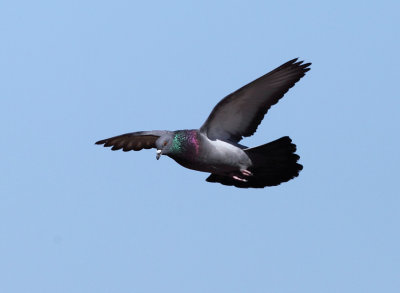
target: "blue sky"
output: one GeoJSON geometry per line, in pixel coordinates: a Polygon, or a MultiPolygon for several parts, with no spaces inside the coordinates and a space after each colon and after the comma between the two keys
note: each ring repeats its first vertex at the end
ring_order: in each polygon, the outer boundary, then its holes
{"type": "Polygon", "coordinates": [[[8,1],[0,3],[0,126],[2,140],[0,146],[0,292],[298,292],[398,292],[400,281],[399,190],[398,186],[400,106],[398,84],[400,63],[398,55],[400,48],[398,1],[280,1],[275,3],[259,1],[8,1]],[[127,153],[110,151],[93,144],[97,140],[128,132],[142,130],[199,128],[218,101],[231,92],[294,57],[313,63],[311,71],[270,111],[254,136],[243,141],[253,147],[289,134],[297,145],[304,169],[298,178],[280,186],[258,190],[243,190],[204,182],[207,174],[184,169],[165,156],[156,162],[154,150],[127,153]]]}

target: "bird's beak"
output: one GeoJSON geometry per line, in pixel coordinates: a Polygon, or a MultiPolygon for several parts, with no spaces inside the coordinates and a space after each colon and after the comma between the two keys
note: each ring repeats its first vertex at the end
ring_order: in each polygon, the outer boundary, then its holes
{"type": "Polygon", "coordinates": [[[161,150],[157,150],[156,154],[156,158],[158,161],[160,157],[162,152],[161,150]]]}

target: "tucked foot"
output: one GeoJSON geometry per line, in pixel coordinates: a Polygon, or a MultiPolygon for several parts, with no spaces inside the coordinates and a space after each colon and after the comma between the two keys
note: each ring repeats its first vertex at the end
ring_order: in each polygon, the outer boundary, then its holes
{"type": "Polygon", "coordinates": [[[239,177],[234,175],[232,178],[238,181],[245,182],[249,181],[243,178],[241,178],[239,177]]]}
{"type": "Polygon", "coordinates": [[[240,170],[241,173],[245,176],[253,176],[253,173],[245,169],[244,170],[240,170]]]}

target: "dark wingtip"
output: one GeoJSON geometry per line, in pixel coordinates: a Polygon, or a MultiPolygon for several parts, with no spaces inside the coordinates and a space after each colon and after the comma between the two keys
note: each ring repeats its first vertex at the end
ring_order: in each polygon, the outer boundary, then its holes
{"type": "Polygon", "coordinates": [[[301,64],[301,66],[300,66],[303,70],[305,72],[309,71],[311,69],[310,66],[312,63],[311,62],[309,63],[301,64]]]}
{"type": "Polygon", "coordinates": [[[310,62],[306,63],[304,63],[304,60],[299,60],[299,58],[298,57],[288,61],[276,69],[281,69],[286,67],[289,66],[295,66],[301,69],[304,73],[310,70],[309,66],[313,63],[310,62]]]}
{"type": "Polygon", "coordinates": [[[97,145],[101,145],[105,143],[107,141],[105,140],[101,140],[94,143],[97,145]]]}
{"type": "MultiPolygon", "coordinates": [[[[306,63],[302,63],[305,61],[299,61],[291,64],[295,65],[302,70],[303,74],[304,73],[308,72],[311,68],[309,67],[312,63],[310,62],[306,63]]],[[[297,58],[296,59],[297,61],[297,58]]]]}

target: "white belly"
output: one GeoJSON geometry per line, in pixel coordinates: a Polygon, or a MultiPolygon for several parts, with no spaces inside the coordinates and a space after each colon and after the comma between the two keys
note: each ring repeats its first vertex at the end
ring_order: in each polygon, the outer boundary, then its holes
{"type": "Polygon", "coordinates": [[[208,168],[207,172],[220,173],[224,173],[234,171],[238,171],[242,169],[246,169],[251,165],[251,161],[243,150],[235,146],[230,144],[223,141],[217,140],[213,141],[209,140],[203,143],[207,144],[205,149],[201,150],[198,158],[198,162],[207,162],[208,168]]]}

